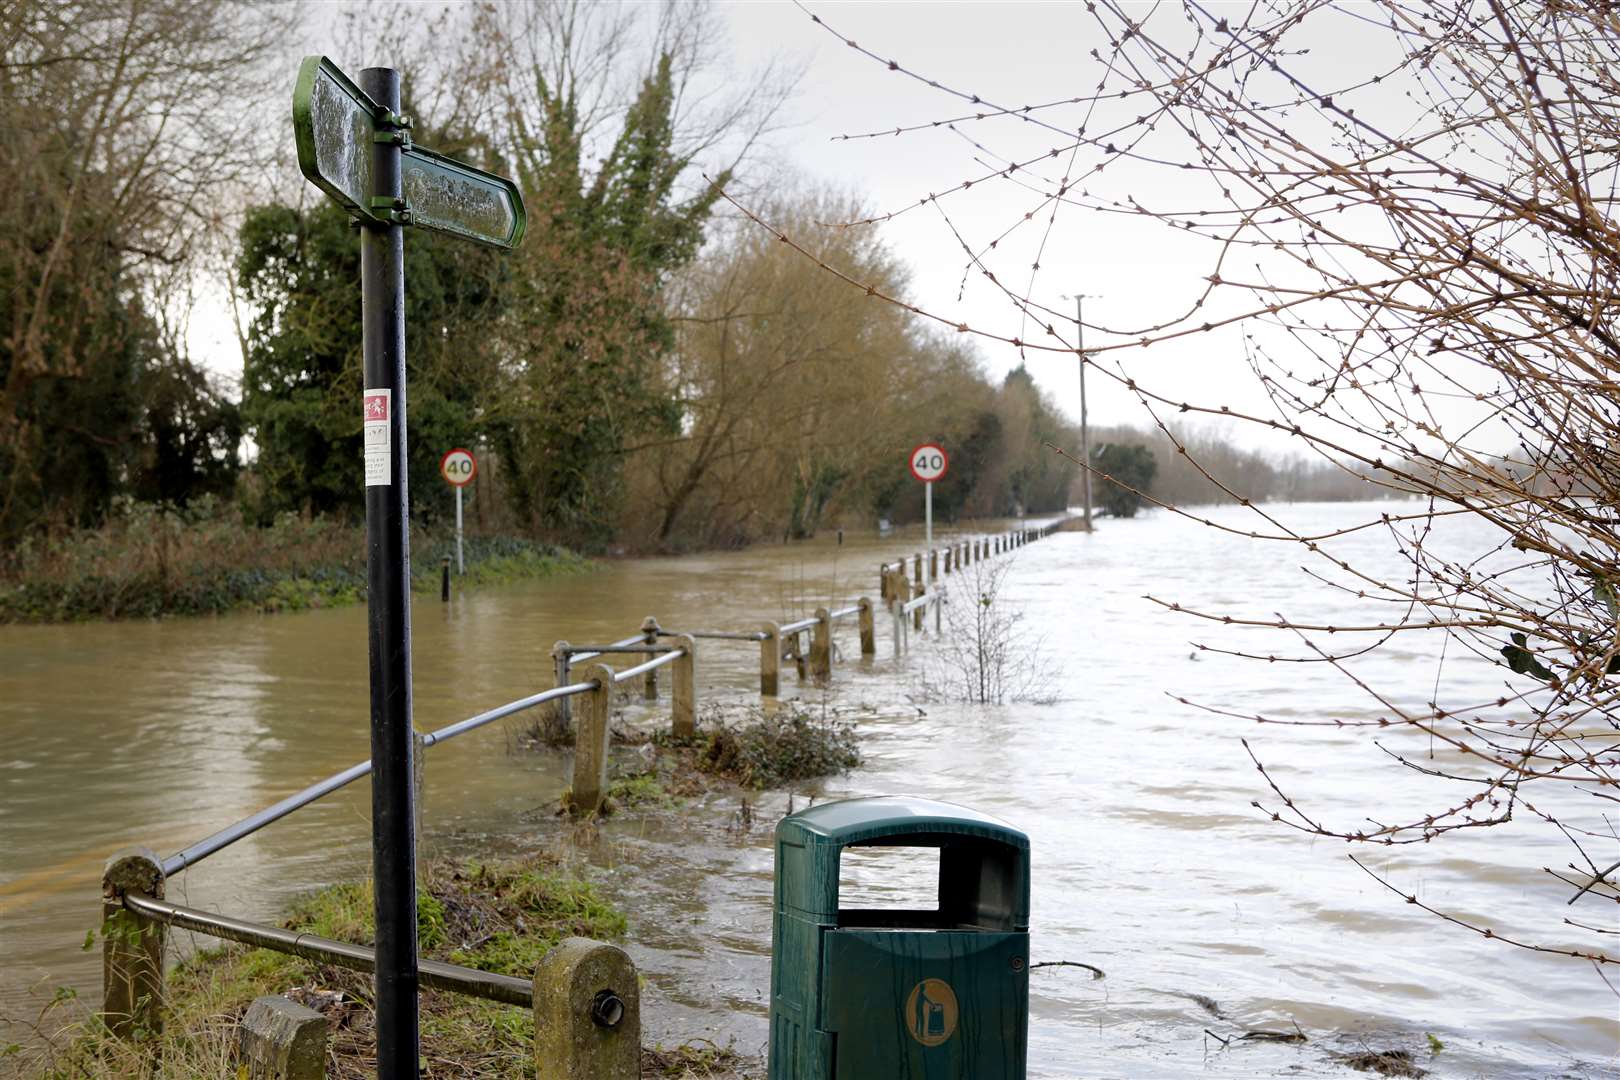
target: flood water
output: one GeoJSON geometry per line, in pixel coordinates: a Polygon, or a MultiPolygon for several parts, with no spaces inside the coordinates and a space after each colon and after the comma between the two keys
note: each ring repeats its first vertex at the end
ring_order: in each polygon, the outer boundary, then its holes
{"type": "MultiPolygon", "coordinates": [[[[1229,711],[1301,719],[1371,717],[1374,703],[1323,665],[1269,665],[1195,651],[1189,641],[1274,649],[1278,639],[1199,622],[1146,602],[1144,593],[1240,615],[1290,614],[1340,622],[1352,606],[1300,573],[1296,554],[1158,514],[1036,542],[1011,556],[1002,599],[1022,614],[1020,655],[1040,659],[1037,701],[980,708],[939,698],[942,642],[914,636],[911,655],[896,661],[881,617],[877,660],[860,662],[853,624],[839,630],[840,661],[826,692],[784,675],[784,695],[855,720],[867,762],[846,776],[752,797],[753,826],[740,822],[740,795],[719,792],[673,815],[613,820],[596,839],[576,836],[631,919],[629,948],[646,976],[647,1037],[669,1044],[700,1035],[763,1054],[770,947],[771,828],[792,801],[902,792],[956,801],[998,815],[1031,835],[1034,871],[1031,961],[1084,961],[1108,976],[1056,965],[1031,971],[1031,1077],[1354,1076],[1336,1055],[1402,1048],[1437,1077],[1620,1076],[1620,1001],[1589,966],[1487,942],[1401,902],[1347,859],[1349,853],[1424,902],[1536,941],[1557,941],[1569,889],[1541,872],[1572,857],[1562,838],[1524,822],[1404,849],[1356,849],[1274,825],[1249,804],[1275,801],[1238,740],[1248,736],[1275,779],[1323,819],[1344,824],[1445,805],[1434,781],[1394,763],[1357,728],[1259,726],[1177,704],[1182,695],[1229,711]],[[1294,1031],[1303,1045],[1237,1040],[1248,1030],[1294,1031]]],[[[98,917],[99,870],[108,852],[138,842],[165,855],[368,754],[365,615],[359,608],[298,614],[0,630],[0,1015],[30,1018],[59,984],[99,993],[99,953],[79,949],[98,917]]],[[[877,562],[918,548],[915,538],[853,536],[732,553],[609,562],[586,575],[477,592],[447,605],[418,597],[415,612],[416,724],[426,731],[549,685],[549,646],[626,637],[651,613],[673,629],[748,630],[877,594],[877,562]]],[[[498,851],[552,842],[571,830],[551,814],[567,781],[565,754],[520,750],[500,723],[432,750],[427,763],[424,846],[434,851],[498,851]]],[[[235,845],[171,882],[170,897],[210,910],[273,921],[291,895],[367,871],[369,792],[363,781],[235,845]]],[[[757,701],[757,646],[700,641],[699,701],[757,701]]],[[[1355,669],[1406,702],[1429,700],[1439,653],[1399,639],[1355,669]]],[[[1442,680],[1458,701],[1495,698],[1506,672],[1478,658],[1450,656],[1442,680]]],[[[917,883],[879,860],[851,883],[873,898],[888,899],[917,883]]],[[[1397,569],[1383,536],[1369,530],[1337,543],[1343,557],[1397,569]]],[[[1291,507],[1291,521],[1321,529],[1366,518],[1367,506],[1291,507]]],[[[1613,908],[1594,902],[1572,916],[1620,930],[1613,908]]],[[[652,726],[664,707],[630,703],[628,721],[652,726]]],[[[1494,542],[1463,527],[1450,538],[1464,549],[1494,542]]],[[[1390,732],[1385,744],[1427,753],[1411,734],[1390,732]]]]}

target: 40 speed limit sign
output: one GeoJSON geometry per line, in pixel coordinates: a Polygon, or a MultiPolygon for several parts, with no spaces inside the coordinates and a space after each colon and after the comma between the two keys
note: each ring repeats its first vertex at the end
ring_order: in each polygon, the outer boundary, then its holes
{"type": "Polygon", "coordinates": [[[456,448],[446,453],[441,460],[440,472],[447,482],[459,488],[468,484],[475,478],[477,470],[476,460],[470,452],[464,449],[456,448]]]}
{"type": "Polygon", "coordinates": [[[931,483],[939,480],[946,474],[948,467],[948,456],[941,446],[932,443],[919,445],[911,453],[909,462],[911,474],[920,482],[931,483]]]}

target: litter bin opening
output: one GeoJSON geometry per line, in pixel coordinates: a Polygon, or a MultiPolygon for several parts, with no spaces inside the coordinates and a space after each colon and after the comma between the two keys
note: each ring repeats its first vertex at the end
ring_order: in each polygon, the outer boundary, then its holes
{"type": "MultiPolygon", "coordinates": [[[[972,837],[902,837],[871,840],[845,846],[839,858],[862,849],[907,848],[938,852],[937,877],[933,887],[933,906],[845,906],[840,902],[835,925],[842,928],[1004,932],[1027,929],[1027,917],[1020,901],[1023,895],[1023,851],[1008,844],[972,837]]],[[[907,899],[924,900],[913,890],[908,890],[907,899]]]]}

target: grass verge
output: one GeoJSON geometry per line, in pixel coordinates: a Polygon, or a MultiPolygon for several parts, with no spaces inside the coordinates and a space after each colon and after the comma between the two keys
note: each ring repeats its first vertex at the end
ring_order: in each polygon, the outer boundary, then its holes
{"type": "MultiPolygon", "coordinates": [[[[169,1006],[164,1034],[133,1045],[109,1038],[93,1017],[71,1024],[43,1045],[12,1055],[23,1076],[45,1080],[216,1080],[239,1076],[234,1057],[236,1026],[254,997],[279,993],[325,1014],[330,1023],[327,1075],[335,1080],[355,1080],[376,1075],[375,1034],[370,976],[269,951],[229,944],[197,954],[174,969],[168,981],[169,1006]]],[[[577,935],[609,940],[624,936],[625,917],[554,855],[541,854],[513,860],[430,864],[424,871],[417,905],[420,955],[523,978],[531,977],[540,958],[563,937],[577,935]]],[[[426,1078],[525,1080],[533,1077],[533,1020],[528,1010],[426,989],[421,996],[422,1075],[426,1078]]],[[[283,926],[361,945],[373,943],[372,892],[368,882],[331,886],[295,902],[283,926]]]]}
{"type": "MultiPolygon", "coordinates": [[[[348,605],[366,599],[364,525],[287,516],[264,528],[245,524],[230,505],[205,500],[183,510],[133,503],[103,527],[52,539],[26,541],[0,562],[0,623],[38,623],[220,613],[243,610],[267,612],[348,605]]],[[[463,586],[478,586],[523,578],[546,577],[585,569],[588,561],[564,549],[518,537],[480,536],[465,538],[463,586]]],[[[427,593],[438,590],[442,556],[454,554],[454,538],[412,531],[412,588],[427,593]]]]}

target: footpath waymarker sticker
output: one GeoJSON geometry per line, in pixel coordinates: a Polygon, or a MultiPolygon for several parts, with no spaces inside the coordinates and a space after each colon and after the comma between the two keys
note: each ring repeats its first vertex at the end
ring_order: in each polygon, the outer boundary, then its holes
{"type": "Polygon", "coordinates": [[[912,475],[920,482],[931,483],[939,480],[946,474],[948,467],[948,457],[944,449],[936,444],[929,443],[920,445],[911,452],[909,464],[912,475]]]}
{"type": "Polygon", "coordinates": [[[477,472],[476,458],[468,451],[460,447],[447,452],[441,460],[441,474],[447,482],[459,488],[471,483],[477,472]]]}
{"type": "Polygon", "coordinates": [[[391,484],[391,389],[368,389],[363,392],[363,436],[366,486],[387,486],[391,484]]]}

